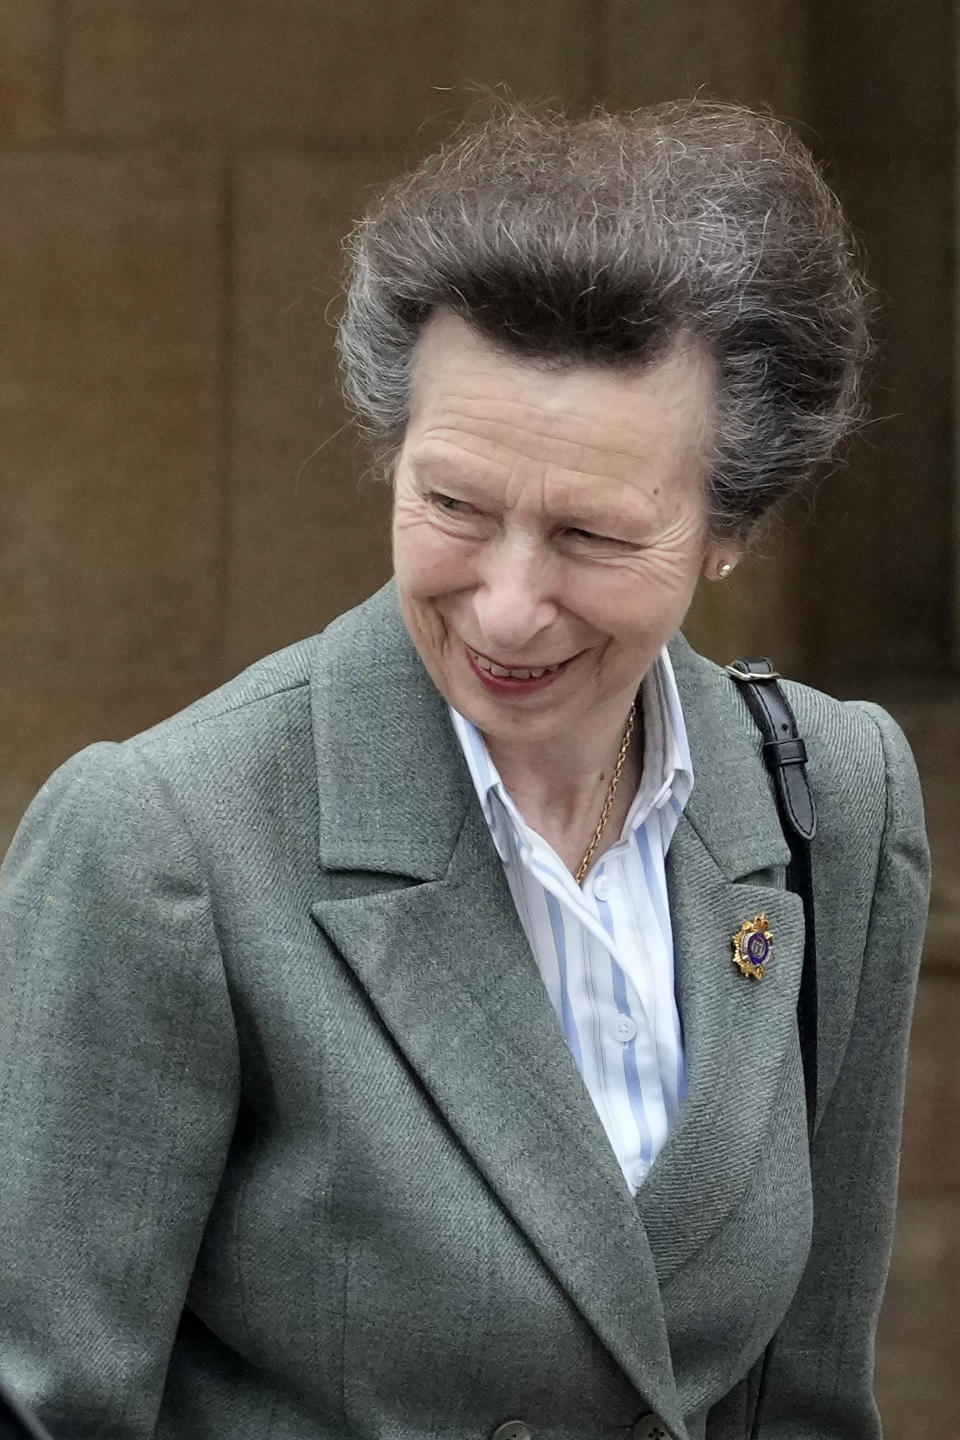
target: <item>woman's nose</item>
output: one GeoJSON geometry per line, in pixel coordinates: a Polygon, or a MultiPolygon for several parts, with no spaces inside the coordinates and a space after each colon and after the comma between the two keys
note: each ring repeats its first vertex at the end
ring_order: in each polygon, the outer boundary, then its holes
{"type": "MultiPolygon", "coordinates": [[[[479,582],[474,592],[473,601],[480,634],[493,659],[506,658],[529,650],[530,645],[556,618],[558,608],[553,595],[554,576],[551,558],[535,545],[503,537],[488,548],[480,568],[479,582]]],[[[528,653],[523,658],[536,659],[528,653]]]]}

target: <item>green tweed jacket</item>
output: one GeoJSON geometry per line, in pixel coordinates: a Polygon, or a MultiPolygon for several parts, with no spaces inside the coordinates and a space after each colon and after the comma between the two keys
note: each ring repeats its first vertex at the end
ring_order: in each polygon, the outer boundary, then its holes
{"type": "Polygon", "coordinates": [[[759,1430],[762,1440],[877,1440],[871,1348],[891,1240],[907,1035],[926,903],[927,859],[916,774],[902,735],[882,710],[788,687],[808,747],[821,824],[814,848],[820,970],[820,1121],[809,1151],[795,1013],[803,940],[802,903],[783,887],[787,856],[753,725],[731,680],[677,638],[672,649],[697,780],[669,853],[668,872],[690,1094],[641,1192],[633,1199],[567,1048],[526,943],[444,707],[405,633],[391,586],[317,636],[267,659],[172,719],[125,743],[92,745],[56,772],[29,809],[0,876],[0,1373],[64,1440],[462,1440],[531,1436],[533,1440],[746,1440],[753,1430],[762,1357],[774,1336],[759,1430]],[[762,911],[772,925],[773,958],[760,982],[733,966],[731,935],[762,911]]]}

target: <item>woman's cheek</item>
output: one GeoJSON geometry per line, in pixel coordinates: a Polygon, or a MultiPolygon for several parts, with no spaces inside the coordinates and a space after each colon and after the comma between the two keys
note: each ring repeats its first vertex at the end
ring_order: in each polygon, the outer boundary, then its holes
{"type": "Polygon", "coordinates": [[[406,575],[408,586],[421,595],[437,595],[467,589],[472,582],[472,559],[477,547],[425,528],[411,548],[410,563],[406,575]]]}

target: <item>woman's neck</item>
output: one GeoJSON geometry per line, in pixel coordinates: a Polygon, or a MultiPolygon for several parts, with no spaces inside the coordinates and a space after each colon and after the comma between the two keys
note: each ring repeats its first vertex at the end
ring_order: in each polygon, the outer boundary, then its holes
{"type": "MultiPolygon", "coordinates": [[[[596,830],[610,786],[626,727],[626,716],[618,731],[600,737],[592,736],[574,746],[567,743],[529,745],[497,742],[485,736],[487,747],[505,787],[528,826],[544,838],[575,875],[596,830]]],[[[594,855],[594,859],[617,840],[641,780],[643,751],[642,717],[638,705],[631,738],[606,825],[594,855]]]]}

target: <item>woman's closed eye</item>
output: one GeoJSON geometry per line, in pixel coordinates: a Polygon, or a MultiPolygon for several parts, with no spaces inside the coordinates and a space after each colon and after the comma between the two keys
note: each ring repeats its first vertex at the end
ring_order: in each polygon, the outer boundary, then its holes
{"type": "Polygon", "coordinates": [[[446,514],[460,516],[476,516],[482,513],[474,506],[468,502],[440,492],[427,492],[428,501],[446,514]]]}
{"type": "Polygon", "coordinates": [[[620,537],[612,536],[603,534],[578,527],[570,527],[565,533],[575,541],[600,547],[619,549],[635,549],[640,548],[636,542],[620,537]]]}
{"type": "MultiPolygon", "coordinates": [[[[496,518],[488,512],[471,502],[445,492],[429,490],[423,493],[427,503],[437,512],[446,518],[472,525],[485,525],[496,518]]],[[[640,548],[635,541],[590,530],[584,527],[568,526],[559,531],[559,541],[572,541],[575,546],[602,551],[632,551],[640,548]]]]}

